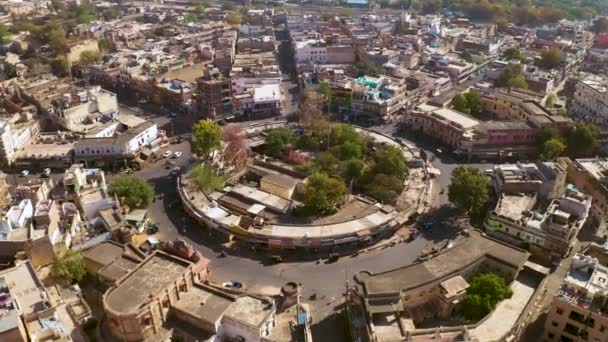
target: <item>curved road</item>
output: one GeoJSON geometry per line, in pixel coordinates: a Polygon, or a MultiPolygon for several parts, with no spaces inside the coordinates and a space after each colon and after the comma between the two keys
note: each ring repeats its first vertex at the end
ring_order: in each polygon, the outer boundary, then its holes
{"type": "MultiPolygon", "coordinates": [[[[222,247],[223,240],[196,224],[180,207],[176,186],[176,179],[169,175],[169,170],[165,169],[162,160],[138,172],[139,175],[149,180],[155,187],[156,194],[162,194],[162,198],[156,199],[149,210],[150,218],[160,226],[158,237],[164,240],[183,239],[190,243],[201,252],[203,256],[211,260],[211,279],[216,282],[235,280],[242,282],[248,290],[261,293],[276,294],[281,286],[290,281],[301,283],[303,287],[304,300],[312,304],[314,311],[313,315],[316,322],[321,321],[317,326],[313,326],[313,333],[326,337],[330,334],[340,339],[340,327],[330,321],[335,318],[334,309],[339,308],[347,279],[352,283],[353,274],[364,270],[380,272],[402,267],[414,261],[422,249],[429,249],[435,246],[439,247],[445,244],[447,240],[458,238],[458,228],[450,209],[444,205],[447,201],[446,194],[439,196],[436,206],[441,206],[433,214],[433,220],[438,223],[429,231],[422,232],[414,241],[407,243],[399,243],[392,247],[379,248],[356,256],[346,256],[333,263],[311,261],[297,262],[287,262],[269,265],[259,260],[267,260],[268,253],[255,255],[246,248],[233,248],[226,257],[220,258],[218,254],[222,247]],[[307,298],[316,293],[317,299],[312,301],[307,298]]],[[[458,165],[444,163],[438,157],[432,164],[443,173],[437,180],[440,185],[436,189],[448,185],[450,172],[458,165]]],[[[180,151],[184,154],[175,161],[179,165],[187,164],[191,155],[188,141],[177,145],[171,145],[161,150],[180,151]]],[[[380,126],[373,129],[389,135],[396,130],[394,126],[380,126]]],[[[477,165],[486,169],[489,165],[477,165]]],[[[410,140],[404,139],[408,143],[413,144],[410,140]]]]}

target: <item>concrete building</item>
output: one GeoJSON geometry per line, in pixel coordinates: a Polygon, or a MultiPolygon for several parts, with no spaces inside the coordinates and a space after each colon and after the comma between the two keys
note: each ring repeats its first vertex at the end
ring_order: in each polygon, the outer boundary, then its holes
{"type": "Polygon", "coordinates": [[[232,104],[231,87],[231,82],[230,78],[223,75],[219,69],[207,67],[203,76],[197,79],[197,92],[194,101],[197,113],[207,118],[211,118],[222,117],[231,113],[232,104]]]}
{"type": "Polygon", "coordinates": [[[392,119],[397,112],[407,105],[407,86],[404,80],[385,76],[375,77],[363,76],[356,79],[352,84],[351,110],[355,116],[370,116],[373,118],[379,118],[392,119]]]}
{"type": "Polygon", "coordinates": [[[491,183],[496,193],[508,193],[512,194],[517,193],[537,193],[540,197],[552,200],[557,198],[566,192],[566,180],[567,172],[566,168],[557,163],[547,162],[537,162],[526,164],[504,164],[496,165],[493,170],[491,183]]]}
{"type": "Polygon", "coordinates": [[[543,341],[605,341],[608,337],[608,315],[606,297],[608,290],[608,285],[606,281],[608,277],[608,268],[596,259],[587,255],[577,254],[573,257],[569,270],[560,287],[554,296],[549,308],[544,328],[543,341]]]}
{"type": "Polygon", "coordinates": [[[290,199],[293,194],[295,190],[297,185],[301,183],[300,180],[286,175],[276,174],[271,174],[264,177],[260,180],[260,188],[261,190],[286,199],[290,199]]]}
{"type": "Polygon", "coordinates": [[[580,190],[592,196],[593,200],[590,212],[590,221],[594,224],[598,224],[607,217],[608,209],[608,188],[606,175],[608,175],[608,160],[601,158],[593,158],[572,160],[565,158],[561,161],[566,165],[568,174],[568,179],[580,190]]]}
{"type": "Polygon", "coordinates": [[[424,133],[455,149],[469,150],[474,137],[474,130],[481,122],[469,116],[447,108],[439,108],[422,104],[405,119],[412,129],[424,133]]]}
{"type": "Polygon", "coordinates": [[[583,74],[583,78],[576,83],[571,110],[571,115],[580,120],[592,123],[603,128],[608,128],[608,82],[605,77],[597,75],[583,74]]]}
{"type": "Polygon", "coordinates": [[[550,202],[547,209],[538,208],[537,193],[501,193],[496,208],[490,212],[484,224],[488,234],[516,245],[523,246],[528,246],[533,254],[552,260],[559,260],[571,253],[575,243],[577,234],[585,223],[587,219],[591,205],[591,197],[582,193],[570,185],[563,196],[550,202]]]}
{"type": "Polygon", "coordinates": [[[164,325],[176,327],[173,334],[188,338],[202,338],[239,339],[245,341],[258,341],[268,336],[275,324],[275,306],[273,300],[249,296],[241,296],[231,295],[217,288],[200,283],[201,275],[206,272],[206,262],[193,262],[160,251],[156,251],[140,263],[131,271],[119,280],[103,295],[103,304],[108,320],[109,329],[113,336],[125,341],[136,341],[156,336],[163,338],[162,334],[164,325]]]}

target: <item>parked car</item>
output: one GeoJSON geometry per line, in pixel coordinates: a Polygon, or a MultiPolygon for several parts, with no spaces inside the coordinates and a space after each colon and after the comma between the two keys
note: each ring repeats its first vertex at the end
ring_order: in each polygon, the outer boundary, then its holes
{"type": "Polygon", "coordinates": [[[29,171],[28,170],[24,170],[21,172],[21,176],[25,177],[29,175],[29,171]]]}
{"type": "Polygon", "coordinates": [[[179,158],[182,154],[182,152],[178,151],[173,154],[173,158],[179,158]]]}
{"type": "Polygon", "coordinates": [[[45,177],[49,177],[50,173],[51,173],[51,169],[49,168],[45,168],[42,173],[42,176],[45,177]]]}
{"type": "Polygon", "coordinates": [[[165,152],[161,155],[165,158],[166,158],[172,155],[172,152],[171,151],[167,151],[165,152]]]}
{"type": "Polygon", "coordinates": [[[222,286],[228,288],[234,288],[239,289],[243,287],[243,285],[241,282],[235,281],[234,281],[223,282],[222,286]]]}
{"type": "Polygon", "coordinates": [[[338,253],[330,253],[328,260],[330,262],[336,262],[340,257],[338,253]]]}

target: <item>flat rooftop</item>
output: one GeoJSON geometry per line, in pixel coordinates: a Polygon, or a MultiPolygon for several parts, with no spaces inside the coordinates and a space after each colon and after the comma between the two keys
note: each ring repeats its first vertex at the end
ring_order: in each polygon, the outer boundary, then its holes
{"type": "Polygon", "coordinates": [[[155,296],[165,289],[179,277],[186,272],[191,263],[185,260],[170,255],[161,251],[157,251],[139,265],[136,269],[121,279],[117,287],[110,289],[107,293],[105,300],[108,309],[118,312],[125,313],[133,312],[138,308],[144,305],[150,300],[150,296],[155,296]]]}
{"type": "Polygon", "coordinates": [[[434,114],[446,120],[446,121],[454,123],[466,130],[476,127],[480,122],[471,117],[451,109],[445,108],[439,108],[441,109],[434,110],[433,113],[434,114]]]}
{"type": "Polygon", "coordinates": [[[584,159],[576,159],[576,161],[583,169],[591,174],[594,178],[599,180],[608,175],[608,159],[600,158],[588,158],[584,159]]]}
{"type": "Polygon", "coordinates": [[[252,201],[266,206],[277,210],[284,213],[288,211],[292,204],[292,201],[287,200],[280,197],[260,190],[246,185],[238,184],[230,188],[230,192],[237,194],[243,197],[252,201]]]}
{"type": "Polygon", "coordinates": [[[9,286],[11,294],[16,297],[19,306],[23,314],[27,315],[45,310],[49,307],[44,298],[49,298],[33,267],[29,262],[25,262],[14,267],[0,272],[0,279],[4,279],[4,282],[9,286]]]}
{"type": "Polygon", "coordinates": [[[536,197],[525,194],[510,194],[508,195],[503,195],[495,211],[497,215],[514,221],[518,221],[525,217],[524,212],[529,210],[533,207],[536,202],[536,197]]]}
{"type": "Polygon", "coordinates": [[[201,320],[213,325],[220,319],[223,317],[224,313],[235,300],[229,296],[214,289],[209,288],[204,285],[195,284],[187,292],[180,294],[180,299],[172,305],[176,309],[185,312],[201,320]]]}
{"type": "Polygon", "coordinates": [[[484,236],[478,231],[472,231],[471,236],[462,243],[424,262],[415,263],[405,267],[390,271],[376,274],[369,272],[361,272],[356,276],[358,282],[362,285],[364,292],[367,296],[377,294],[396,293],[429,285],[434,285],[458,274],[465,267],[483,258],[492,258],[516,268],[522,266],[528,259],[529,253],[523,250],[515,248],[493,239],[484,236]]]}
{"type": "Polygon", "coordinates": [[[261,300],[250,296],[244,296],[238,298],[235,303],[229,306],[224,315],[226,318],[242,322],[248,325],[256,327],[260,327],[272,312],[273,308],[272,302],[265,303],[261,300]]]}

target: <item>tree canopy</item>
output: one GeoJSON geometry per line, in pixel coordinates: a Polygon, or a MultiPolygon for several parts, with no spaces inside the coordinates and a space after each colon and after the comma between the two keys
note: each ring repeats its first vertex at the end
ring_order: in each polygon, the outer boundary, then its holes
{"type": "Polygon", "coordinates": [[[290,143],[293,142],[294,138],[291,129],[286,127],[282,127],[271,130],[266,137],[265,151],[264,149],[264,153],[275,158],[281,158],[284,152],[285,146],[290,143]]]}
{"type": "Polygon", "coordinates": [[[226,16],[225,20],[228,24],[233,25],[237,25],[241,24],[242,20],[242,16],[237,12],[231,12],[226,16]]]}
{"type": "Polygon", "coordinates": [[[452,99],[451,104],[453,108],[461,112],[475,116],[479,115],[481,108],[481,96],[478,90],[472,90],[466,93],[457,95],[452,99]]]}
{"type": "Polygon", "coordinates": [[[567,148],[570,156],[577,158],[585,157],[589,157],[593,155],[597,147],[597,133],[594,127],[589,124],[578,123],[567,132],[566,136],[567,148]]]}
{"type": "Polygon", "coordinates": [[[394,146],[389,145],[378,148],[373,157],[375,163],[374,168],[374,173],[379,174],[384,174],[396,177],[400,179],[404,179],[407,171],[406,160],[401,150],[394,146]]]}
{"type": "Polygon", "coordinates": [[[326,214],[334,212],[336,206],[342,199],[345,193],[346,189],[344,182],[342,180],[330,177],[325,173],[316,173],[308,177],[305,189],[304,202],[305,207],[310,213],[317,214],[326,214]]]}
{"type": "Polygon", "coordinates": [[[555,138],[545,141],[541,147],[540,156],[541,159],[547,161],[553,161],[562,155],[566,149],[565,145],[560,139],[555,138]]]}
{"type": "Polygon", "coordinates": [[[211,166],[207,164],[203,164],[195,167],[191,172],[190,176],[198,187],[204,192],[208,194],[213,192],[224,188],[224,178],[217,174],[216,170],[211,166]]]}
{"type": "Polygon", "coordinates": [[[131,208],[145,208],[149,206],[154,196],[154,191],[151,185],[142,177],[132,174],[123,174],[113,178],[108,190],[110,195],[116,195],[121,203],[125,204],[131,208]]]}
{"type": "Polygon", "coordinates": [[[191,144],[193,152],[204,159],[208,159],[212,156],[213,152],[219,148],[222,129],[220,125],[213,121],[208,119],[198,121],[193,127],[193,133],[194,139],[191,144]]]}
{"type": "Polygon", "coordinates": [[[81,52],[80,57],[80,63],[84,65],[88,65],[93,64],[101,60],[101,53],[98,51],[90,50],[86,50],[81,52]]]}
{"type": "Polygon", "coordinates": [[[471,167],[459,166],[452,172],[450,185],[448,187],[448,197],[451,203],[457,207],[472,214],[480,214],[489,198],[488,186],[489,186],[487,177],[481,173],[479,169],[471,167]]]}
{"type": "Polygon", "coordinates": [[[503,57],[508,60],[514,60],[512,59],[523,61],[525,60],[525,56],[524,56],[519,48],[515,47],[511,47],[504,51],[503,57]]]}
{"type": "Polygon", "coordinates": [[[469,283],[469,288],[467,289],[461,312],[466,319],[473,320],[480,320],[493,310],[496,305],[502,300],[510,298],[514,293],[502,277],[493,273],[481,273],[474,276],[469,283]]]}
{"type": "Polygon", "coordinates": [[[557,67],[561,62],[562,57],[562,53],[560,49],[556,47],[553,47],[548,49],[544,49],[541,53],[541,66],[545,68],[550,69],[557,67]]]}
{"type": "Polygon", "coordinates": [[[69,249],[52,263],[50,273],[54,278],[66,281],[70,283],[76,283],[81,281],[86,276],[87,272],[86,265],[81,253],[69,249]]]}

